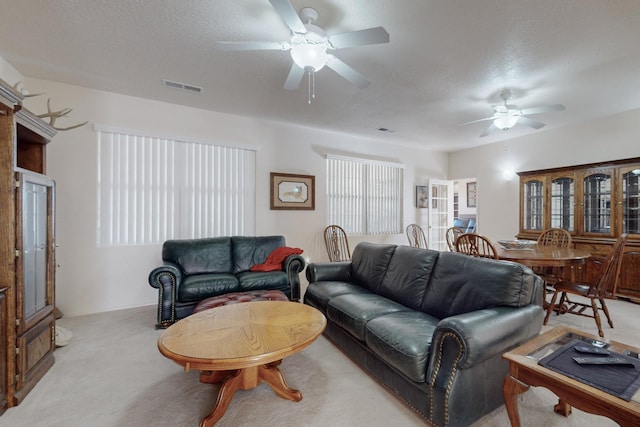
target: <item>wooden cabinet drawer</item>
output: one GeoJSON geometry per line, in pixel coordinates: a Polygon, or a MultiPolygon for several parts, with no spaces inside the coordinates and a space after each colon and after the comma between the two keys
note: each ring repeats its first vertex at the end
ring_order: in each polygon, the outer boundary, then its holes
{"type": "Polygon", "coordinates": [[[16,371],[16,405],[23,398],[36,383],[49,369],[53,365],[54,359],[53,353],[55,348],[54,316],[51,314],[22,335],[18,336],[17,340],[16,371]]]}

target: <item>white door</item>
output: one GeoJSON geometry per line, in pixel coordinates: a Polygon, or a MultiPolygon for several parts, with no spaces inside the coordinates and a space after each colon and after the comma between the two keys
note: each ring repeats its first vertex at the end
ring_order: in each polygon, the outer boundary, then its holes
{"type": "Polygon", "coordinates": [[[428,245],[429,249],[443,251],[447,251],[446,236],[446,232],[449,227],[453,226],[453,181],[448,181],[431,179],[428,186],[429,202],[429,216],[428,239],[428,245]]]}

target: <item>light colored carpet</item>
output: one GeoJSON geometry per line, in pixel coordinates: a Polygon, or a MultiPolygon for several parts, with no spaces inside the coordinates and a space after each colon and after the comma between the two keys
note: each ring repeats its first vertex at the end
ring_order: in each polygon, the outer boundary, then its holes
{"type": "MultiPolygon", "coordinates": [[[[0,419],[0,427],[97,427],[144,426],[165,427],[198,426],[201,419],[209,413],[216,399],[217,386],[198,383],[198,372],[184,372],[181,367],[165,358],[158,352],[156,342],[162,331],[154,329],[155,307],[143,307],[132,309],[72,318],[63,317],[58,324],[74,332],[70,345],[55,350],[56,363],[19,406],[9,409],[0,419]]],[[[316,342],[302,352],[284,360],[281,369],[290,386],[301,390],[304,399],[297,403],[279,398],[264,383],[252,390],[237,392],[227,412],[217,425],[221,427],[254,426],[368,426],[425,426],[425,421],[408,408],[354,364],[324,337],[320,337],[316,342]]],[[[518,399],[523,426],[599,426],[615,426],[612,421],[576,410],[567,418],[554,413],[552,408],[557,399],[544,388],[532,388],[518,399]]],[[[604,328],[607,338],[640,346],[640,334],[636,326],[640,313],[640,305],[621,301],[610,301],[616,329],[604,328]]],[[[596,333],[594,320],[575,316],[553,316],[552,325],[566,324],[591,333],[596,333]]],[[[502,407],[475,423],[474,427],[509,426],[506,410],[502,407]]]]}

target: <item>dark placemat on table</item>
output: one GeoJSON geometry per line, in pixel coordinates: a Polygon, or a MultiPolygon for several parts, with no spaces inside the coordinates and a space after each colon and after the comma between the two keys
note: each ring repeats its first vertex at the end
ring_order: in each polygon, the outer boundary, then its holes
{"type": "Polygon", "coordinates": [[[574,361],[573,357],[595,357],[599,356],[577,352],[574,347],[578,344],[584,346],[592,345],[580,340],[573,340],[539,361],[540,365],[596,388],[623,399],[629,402],[640,386],[640,359],[613,352],[609,357],[623,357],[631,362],[635,366],[609,365],[581,365],[574,361]]]}

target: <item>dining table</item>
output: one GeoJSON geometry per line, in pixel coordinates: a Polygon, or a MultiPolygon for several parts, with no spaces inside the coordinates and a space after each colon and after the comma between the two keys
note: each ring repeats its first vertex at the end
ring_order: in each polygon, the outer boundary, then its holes
{"type": "Polygon", "coordinates": [[[541,246],[533,244],[517,248],[506,248],[500,245],[496,247],[498,258],[502,260],[506,260],[516,262],[527,266],[531,268],[536,267],[562,267],[563,269],[570,268],[570,276],[572,281],[576,280],[578,268],[586,263],[587,259],[592,255],[587,250],[568,247],[569,248],[563,248],[552,246],[541,246]]]}

